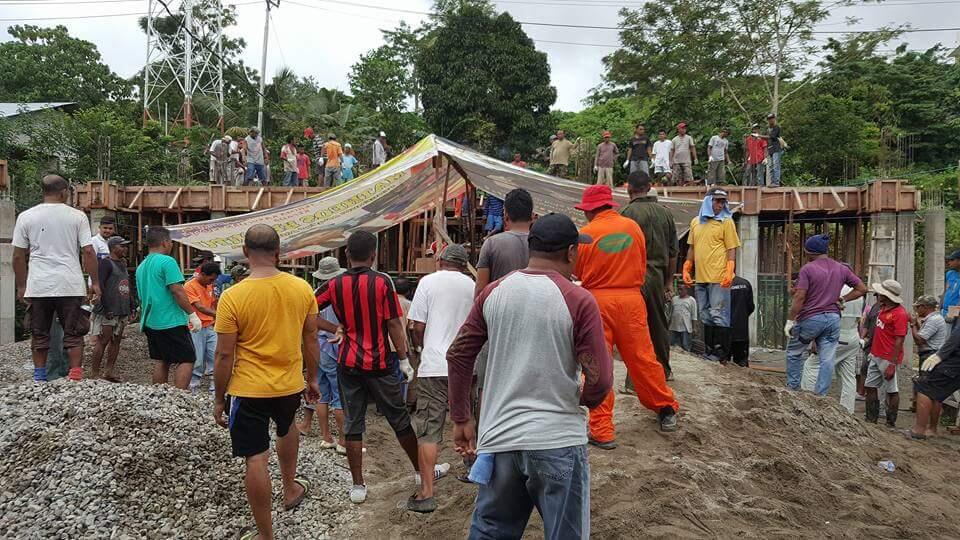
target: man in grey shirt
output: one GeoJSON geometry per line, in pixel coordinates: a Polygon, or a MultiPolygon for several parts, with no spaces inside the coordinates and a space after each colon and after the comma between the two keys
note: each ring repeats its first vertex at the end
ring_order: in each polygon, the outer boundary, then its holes
{"type": "Polygon", "coordinates": [[[589,467],[587,456],[587,407],[597,407],[612,388],[612,360],[605,341],[599,309],[592,295],[569,280],[577,259],[578,244],[589,240],[580,235],[571,219],[561,214],[550,214],[539,219],[529,231],[529,266],[492,284],[481,293],[447,353],[450,409],[454,425],[454,445],[463,456],[477,456],[469,478],[479,485],[469,538],[521,538],[534,505],[542,515],[545,538],[590,538],[589,467]],[[480,417],[479,431],[471,413],[470,391],[475,360],[483,344],[489,343],[490,356],[485,372],[491,382],[480,417]]]}
{"type": "Polygon", "coordinates": [[[254,127],[249,130],[249,135],[245,138],[247,167],[244,185],[249,185],[256,175],[258,183],[266,184],[269,181],[266,173],[263,142],[258,129],[254,127]]]}
{"type": "Polygon", "coordinates": [[[673,138],[670,162],[673,165],[674,181],[677,185],[682,186],[694,180],[692,169],[692,165],[698,163],[695,145],[692,137],[687,134],[687,125],[681,122],[677,127],[678,135],[673,138]]]}

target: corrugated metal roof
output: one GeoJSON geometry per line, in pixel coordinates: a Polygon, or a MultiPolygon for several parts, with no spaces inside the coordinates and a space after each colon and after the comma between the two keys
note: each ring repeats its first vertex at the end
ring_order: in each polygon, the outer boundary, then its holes
{"type": "Polygon", "coordinates": [[[0,102],[0,117],[10,117],[25,113],[30,113],[45,110],[54,109],[74,104],[76,102],[46,102],[18,103],[0,102]]]}

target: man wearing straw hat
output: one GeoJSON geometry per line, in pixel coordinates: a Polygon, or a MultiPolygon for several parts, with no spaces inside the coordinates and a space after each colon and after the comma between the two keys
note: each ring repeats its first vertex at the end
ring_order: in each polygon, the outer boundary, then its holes
{"type": "Polygon", "coordinates": [[[909,325],[909,317],[903,305],[901,284],[895,280],[890,279],[872,285],[872,289],[882,307],[878,315],[874,336],[868,358],[868,369],[865,382],[866,398],[866,421],[877,424],[879,413],[878,389],[883,388],[887,394],[886,409],[886,423],[888,427],[895,427],[898,413],[899,399],[897,380],[897,369],[903,360],[903,346],[909,325]]]}

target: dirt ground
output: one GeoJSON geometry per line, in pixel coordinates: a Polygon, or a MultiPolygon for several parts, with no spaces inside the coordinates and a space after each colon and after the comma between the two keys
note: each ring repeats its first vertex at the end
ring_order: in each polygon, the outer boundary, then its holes
{"type": "MultiPolygon", "coordinates": [[[[922,443],[906,440],[903,436],[846,413],[835,400],[783,389],[783,376],[713,364],[675,353],[673,363],[676,380],[672,383],[681,404],[680,429],[671,435],[658,432],[655,415],[642,408],[635,397],[618,394],[615,416],[620,447],[612,452],[590,448],[592,533],[595,538],[813,537],[960,538],[960,438],[948,436],[922,443]],[[896,471],[889,474],[876,465],[883,458],[895,461],[896,471]]],[[[460,459],[451,449],[452,429],[449,425],[439,458],[453,465],[450,476],[437,482],[438,511],[427,515],[411,514],[397,507],[415,490],[410,466],[383,418],[369,410],[364,469],[369,489],[368,501],[360,508],[363,517],[331,537],[432,538],[463,538],[468,530],[476,487],[456,481],[455,475],[463,471],[460,459]]],[[[142,335],[130,328],[119,362],[119,376],[127,382],[149,383],[151,369],[142,335]]],[[[18,377],[29,378],[29,349],[18,343],[3,350],[5,369],[15,365],[18,377]],[[23,359],[12,363],[11,354],[23,359]]],[[[527,529],[526,538],[542,537],[542,525],[535,513],[527,529]]],[[[300,451],[320,451],[311,436],[300,451]]],[[[616,362],[616,385],[622,385],[625,370],[616,362]]],[[[913,419],[901,412],[900,427],[907,428],[913,419]]]]}

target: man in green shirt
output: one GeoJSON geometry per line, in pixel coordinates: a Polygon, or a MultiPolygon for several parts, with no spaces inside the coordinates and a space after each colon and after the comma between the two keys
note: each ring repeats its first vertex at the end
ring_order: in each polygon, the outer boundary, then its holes
{"type": "MultiPolygon", "coordinates": [[[[630,174],[627,179],[627,189],[631,202],[621,211],[622,215],[637,222],[644,234],[646,242],[647,266],[645,281],[642,291],[647,308],[649,329],[655,353],[665,371],[667,380],[672,380],[672,374],[669,363],[670,345],[666,307],[667,299],[672,297],[672,284],[678,250],[678,246],[675,222],[672,215],[665,207],[658,203],[656,195],[650,195],[651,182],[648,174],[638,170],[630,174]]],[[[628,376],[626,383],[629,393],[633,393],[633,385],[628,376]]]]}
{"type": "Polygon", "coordinates": [[[169,256],[172,248],[172,242],[169,231],[163,227],[150,227],[145,235],[149,253],[136,270],[136,284],[141,304],[141,317],[140,326],[147,338],[150,357],[154,361],[153,384],[164,384],[168,381],[170,365],[175,365],[174,383],[177,388],[187,389],[192,375],[195,354],[190,331],[199,331],[202,324],[183,287],[184,276],[176,260],[169,256]]]}

